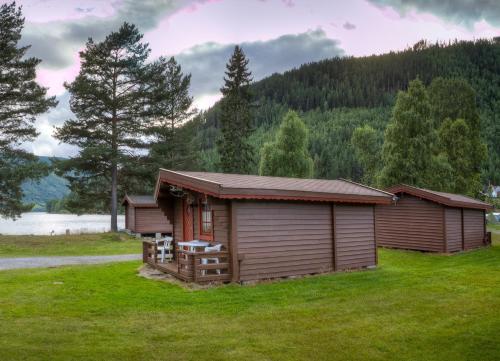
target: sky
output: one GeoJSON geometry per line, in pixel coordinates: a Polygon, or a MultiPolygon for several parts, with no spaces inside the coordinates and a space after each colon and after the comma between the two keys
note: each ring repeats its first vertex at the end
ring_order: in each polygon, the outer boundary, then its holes
{"type": "MultiPolygon", "coordinates": [[[[52,135],[55,127],[73,117],[68,104],[70,96],[63,87],[63,82],[71,82],[78,73],[80,63],[78,54],[89,37],[99,41],[126,21],[137,25],[151,48],[152,59],[162,56],[175,56],[185,73],[192,73],[191,91],[196,109],[207,109],[220,98],[219,90],[223,83],[224,67],[235,45],[240,44],[250,60],[249,66],[255,80],[311,62],[338,56],[362,56],[402,50],[422,39],[432,41],[467,40],[500,36],[500,0],[183,0],[18,0],[17,4],[22,6],[26,20],[21,45],[31,45],[28,55],[39,57],[42,61],[37,70],[37,80],[48,89],[48,94],[57,96],[59,103],[58,107],[38,117],[36,124],[40,134],[36,141],[22,146],[38,155],[69,157],[76,154],[78,149],[58,142],[52,135]]],[[[0,4],[12,1],[0,0],[0,4]]]]}

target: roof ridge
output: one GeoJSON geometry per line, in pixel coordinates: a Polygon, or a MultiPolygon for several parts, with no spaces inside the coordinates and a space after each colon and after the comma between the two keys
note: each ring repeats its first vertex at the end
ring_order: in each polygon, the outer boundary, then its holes
{"type": "Polygon", "coordinates": [[[365,188],[383,193],[384,193],[388,195],[394,196],[394,194],[380,189],[362,184],[354,181],[343,178],[339,178],[338,180],[357,185],[365,188]]]}

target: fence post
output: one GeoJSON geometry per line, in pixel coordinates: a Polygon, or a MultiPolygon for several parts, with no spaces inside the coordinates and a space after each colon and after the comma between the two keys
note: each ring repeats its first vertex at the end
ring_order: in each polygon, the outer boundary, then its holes
{"type": "Polygon", "coordinates": [[[144,240],[143,242],[143,263],[147,263],[148,259],[149,247],[148,242],[147,244],[144,240]]]}
{"type": "Polygon", "coordinates": [[[197,266],[196,268],[197,262],[197,258],[195,254],[192,255],[193,261],[193,282],[196,282],[197,280],[197,266]]]}

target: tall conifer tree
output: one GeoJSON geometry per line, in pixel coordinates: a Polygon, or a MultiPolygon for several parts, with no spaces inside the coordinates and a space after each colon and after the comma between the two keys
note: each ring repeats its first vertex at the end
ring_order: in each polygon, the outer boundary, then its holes
{"type": "Polygon", "coordinates": [[[221,128],[222,136],[217,145],[220,158],[220,168],[227,173],[238,173],[245,174],[250,172],[253,158],[253,151],[252,147],[248,142],[248,138],[251,133],[251,95],[249,87],[252,80],[251,73],[248,69],[248,65],[249,61],[240,47],[236,46],[227,66],[224,79],[225,84],[221,90],[223,97],[221,104],[221,128]]]}
{"type": "Polygon", "coordinates": [[[151,105],[150,109],[153,119],[147,130],[148,135],[153,138],[150,153],[150,163],[155,173],[160,167],[171,169],[188,169],[190,165],[194,151],[188,148],[192,141],[186,136],[190,133],[181,127],[195,112],[191,107],[193,99],[189,94],[191,75],[184,75],[180,66],[174,58],[166,59],[162,57],[156,62],[155,67],[150,101],[151,105]]]}
{"type": "Polygon", "coordinates": [[[135,25],[124,23],[119,30],[108,35],[104,41],[96,43],[90,37],[84,50],[80,52],[81,64],[80,73],[71,84],[64,84],[71,94],[70,106],[77,119],[67,120],[64,125],[57,129],[56,137],[64,142],[78,146],[81,150],[76,158],[61,163],[60,168],[70,182],[70,186],[73,193],[76,211],[83,212],[89,207],[93,210],[97,203],[111,213],[111,230],[117,231],[117,210],[118,193],[122,194],[137,184],[133,164],[140,157],[133,151],[147,147],[142,136],[149,115],[147,111],[148,91],[153,73],[146,63],[150,50],[147,44],[141,42],[143,37],[139,32],[135,25]]]}
{"type": "Polygon", "coordinates": [[[10,4],[4,4],[0,6],[0,215],[5,217],[16,218],[23,212],[31,209],[31,205],[24,205],[22,201],[23,194],[21,186],[26,179],[38,179],[47,173],[47,167],[39,162],[37,157],[23,150],[18,147],[21,143],[34,140],[38,134],[34,125],[36,115],[46,112],[49,108],[58,105],[54,97],[46,97],[46,89],[38,85],[35,80],[36,74],[36,67],[42,60],[35,58],[25,58],[29,46],[19,47],[18,43],[21,38],[21,32],[24,26],[24,19],[20,8],[14,2],[10,4]]]}
{"type": "Polygon", "coordinates": [[[431,186],[433,163],[432,145],[435,139],[435,133],[430,111],[430,105],[426,89],[421,80],[411,80],[407,92],[399,91],[391,119],[387,127],[382,152],[383,166],[380,176],[380,184],[385,187],[400,183],[423,187],[431,186]]]}

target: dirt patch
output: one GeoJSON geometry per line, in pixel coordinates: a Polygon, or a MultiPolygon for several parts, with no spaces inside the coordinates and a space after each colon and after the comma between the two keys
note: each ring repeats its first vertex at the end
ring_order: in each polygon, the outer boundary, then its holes
{"type": "Polygon", "coordinates": [[[221,284],[213,284],[201,285],[194,283],[187,283],[180,280],[168,274],[162,272],[154,268],[147,264],[144,264],[138,268],[138,276],[148,279],[167,283],[175,285],[183,288],[190,291],[201,290],[221,286],[221,284]]]}

